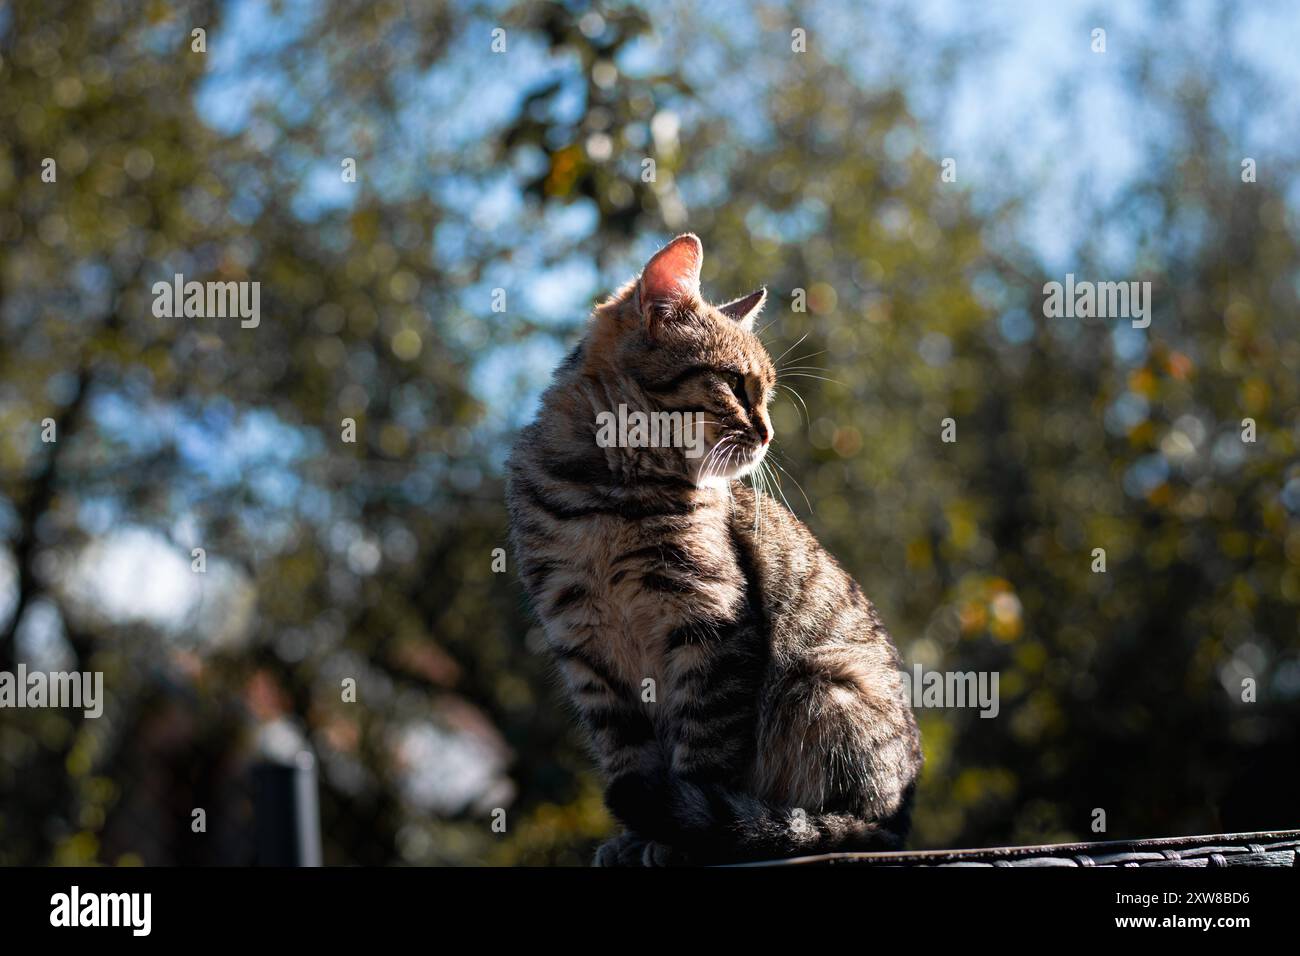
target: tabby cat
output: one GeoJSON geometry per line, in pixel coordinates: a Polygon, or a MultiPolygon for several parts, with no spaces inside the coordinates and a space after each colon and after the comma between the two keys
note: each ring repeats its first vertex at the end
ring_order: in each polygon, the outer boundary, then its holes
{"type": "Polygon", "coordinates": [[[583,341],[559,367],[535,421],[522,432],[510,459],[508,497],[512,541],[520,573],[605,778],[607,807],[627,830],[597,850],[596,865],[650,865],[753,860],[852,849],[896,849],[906,835],[921,756],[917,727],[902,690],[898,656],[870,600],[789,510],[738,481],[759,465],[774,435],[768,414],[777,372],[753,329],[765,289],[714,308],[700,299],[701,243],[689,233],[674,240],[651,259],[641,275],[596,309],[583,341]],[[604,447],[596,441],[597,416],[621,405],[651,411],[704,412],[704,455],[688,456],[681,447],[604,447]]]}

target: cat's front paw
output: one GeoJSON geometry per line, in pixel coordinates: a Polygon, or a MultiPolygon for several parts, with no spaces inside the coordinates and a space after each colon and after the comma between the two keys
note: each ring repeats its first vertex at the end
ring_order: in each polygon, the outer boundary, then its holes
{"type": "Polygon", "coordinates": [[[646,867],[662,867],[686,865],[690,862],[686,855],[671,845],[656,841],[649,841],[644,844],[641,857],[641,864],[646,867]]]}
{"type": "Polygon", "coordinates": [[[659,772],[646,773],[626,773],[614,779],[607,788],[604,796],[606,805],[612,814],[630,831],[648,834],[656,834],[663,829],[669,815],[671,788],[666,774],[659,772]]]}
{"type": "Polygon", "coordinates": [[[644,863],[644,853],[648,842],[633,832],[624,832],[600,845],[597,849],[592,865],[596,867],[626,867],[648,865],[644,863]]]}

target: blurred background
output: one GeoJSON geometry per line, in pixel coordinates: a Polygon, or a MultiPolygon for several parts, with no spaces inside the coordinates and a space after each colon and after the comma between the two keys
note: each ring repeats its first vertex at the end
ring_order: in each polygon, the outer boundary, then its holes
{"type": "Polygon", "coordinates": [[[817,371],[774,407],[785,497],[878,605],[910,668],[1000,671],[1001,711],[921,710],[926,760],[912,846],[943,847],[1173,835],[1300,825],[1293,761],[1300,750],[1300,186],[1300,11],[1294,3],[809,3],[173,2],[10,0],[0,5],[0,670],[102,670],[107,701],[101,719],[59,709],[0,711],[0,863],[244,863],[256,859],[254,766],[271,754],[315,754],[323,857],[330,864],[584,864],[612,823],[512,572],[493,573],[493,549],[506,546],[501,462],[555,364],[579,336],[588,308],[679,230],[703,237],[705,292],[717,302],[767,284],[764,338],[775,356],[796,343],[817,371]],[[1043,318],[1042,285],[1065,277],[1153,283],[1152,323],[1043,318]],[[185,279],[261,282],[261,320],[154,317],[152,284],[185,279]],[[940,442],[940,421],[951,416],[958,441],[940,442]],[[1107,573],[1092,573],[1094,547],[1106,549],[1107,573]]]}

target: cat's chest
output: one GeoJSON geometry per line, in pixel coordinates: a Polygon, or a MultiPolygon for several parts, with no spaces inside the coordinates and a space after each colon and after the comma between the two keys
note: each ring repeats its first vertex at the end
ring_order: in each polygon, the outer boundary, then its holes
{"type": "Polygon", "coordinates": [[[725,516],[706,514],[671,530],[612,523],[590,529],[584,559],[572,564],[580,588],[588,597],[574,612],[555,622],[559,641],[579,643],[601,654],[623,684],[643,695],[664,687],[679,669],[681,648],[671,639],[675,631],[704,622],[722,622],[733,619],[743,602],[742,576],[731,550],[725,516]]]}

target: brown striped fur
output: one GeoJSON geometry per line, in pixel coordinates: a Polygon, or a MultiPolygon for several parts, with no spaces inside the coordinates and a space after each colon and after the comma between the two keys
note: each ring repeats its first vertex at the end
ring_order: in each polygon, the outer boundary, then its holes
{"type": "Polygon", "coordinates": [[[628,831],[599,849],[598,864],[726,861],[902,845],[921,758],[917,728],[903,696],[898,656],[870,601],[789,510],[739,481],[760,461],[772,434],[766,411],[776,379],[772,361],[751,328],[763,291],[714,309],[699,298],[701,248],[694,236],[681,236],[654,257],[641,275],[596,309],[584,339],[558,370],[535,422],[523,430],[508,464],[511,535],[520,573],[608,785],[606,801],[628,831]],[[596,416],[623,403],[636,410],[702,410],[708,454],[692,461],[678,448],[600,448],[596,442],[596,416]]]}

